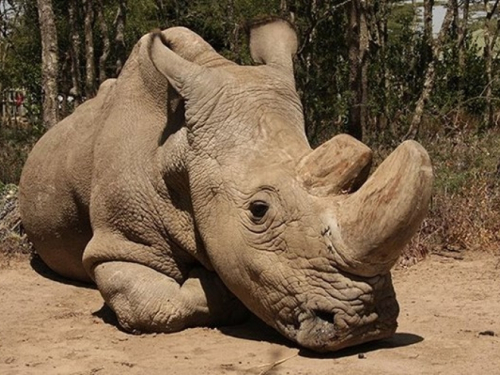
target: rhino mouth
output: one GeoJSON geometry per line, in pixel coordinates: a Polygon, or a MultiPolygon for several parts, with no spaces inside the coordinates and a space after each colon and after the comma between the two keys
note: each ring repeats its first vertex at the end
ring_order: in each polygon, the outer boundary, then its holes
{"type": "Polygon", "coordinates": [[[308,313],[309,316],[301,322],[297,331],[296,339],[298,344],[309,349],[319,352],[335,351],[347,347],[364,343],[371,341],[390,337],[395,333],[397,326],[397,319],[399,307],[395,298],[387,298],[378,305],[383,307],[366,315],[367,321],[350,326],[346,323],[351,317],[346,315],[343,311],[310,310],[308,313]]]}
{"type": "Polygon", "coordinates": [[[322,303],[306,304],[306,306],[290,316],[291,321],[282,325],[278,323],[278,328],[283,334],[304,347],[319,352],[325,352],[336,351],[347,347],[390,337],[395,333],[397,326],[397,318],[399,314],[399,307],[389,276],[374,289],[370,298],[357,299],[350,301],[323,301],[322,303]]]}

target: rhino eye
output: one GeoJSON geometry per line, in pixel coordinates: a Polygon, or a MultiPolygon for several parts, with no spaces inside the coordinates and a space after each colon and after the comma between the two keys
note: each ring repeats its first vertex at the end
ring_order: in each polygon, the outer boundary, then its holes
{"type": "Polygon", "coordinates": [[[258,200],[256,201],[251,202],[250,207],[250,211],[252,215],[254,220],[260,220],[264,217],[267,212],[269,208],[269,206],[266,202],[258,200]]]}

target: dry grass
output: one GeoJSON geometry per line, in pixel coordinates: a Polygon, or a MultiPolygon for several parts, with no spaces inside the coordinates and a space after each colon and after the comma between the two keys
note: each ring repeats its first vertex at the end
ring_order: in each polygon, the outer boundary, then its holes
{"type": "Polygon", "coordinates": [[[471,132],[456,132],[453,136],[439,137],[422,142],[431,155],[435,174],[434,192],[429,213],[420,230],[405,251],[403,261],[410,261],[423,258],[427,253],[449,253],[453,257],[459,257],[462,251],[484,251],[500,254],[500,131],[492,130],[482,134],[475,134],[471,132]]]}
{"type": "Polygon", "coordinates": [[[17,196],[17,187],[14,185],[0,185],[0,265],[7,263],[14,259],[33,254],[32,246],[23,231],[20,218],[17,196]]]}

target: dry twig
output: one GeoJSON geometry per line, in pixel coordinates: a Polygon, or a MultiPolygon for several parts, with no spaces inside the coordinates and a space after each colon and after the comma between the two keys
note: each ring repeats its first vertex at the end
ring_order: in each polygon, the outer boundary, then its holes
{"type": "Polygon", "coordinates": [[[290,356],[271,363],[264,364],[262,365],[256,366],[256,368],[265,367],[260,373],[259,371],[259,375],[264,375],[277,366],[297,356],[298,354],[298,352],[290,356]]]}

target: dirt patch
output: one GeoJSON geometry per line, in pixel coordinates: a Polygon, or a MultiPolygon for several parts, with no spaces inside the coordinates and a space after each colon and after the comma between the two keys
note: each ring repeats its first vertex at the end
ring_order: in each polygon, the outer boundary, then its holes
{"type": "Polygon", "coordinates": [[[394,281],[401,307],[398,333],[391,339],[359,346],[330,355],[317,355],[297,348],[257,320],[253,320],[243,325],[218,329],[196,328],[173,334],[132,335],[122,332],[116,327],[113,315],[104,305],[99,292],[95,289],[64,283],[36,261],[30,263],[28,257],[12,258],[0,268],[0,374],[79,374],[83,375],[104,374],[275,374],[403,374],[498,374],[500,366],[500,258],[484,254],[473,257],[469,254],[462,260],[433,256],[429,259],[409,269],[398,268],[394,274],[394,281]]]}

